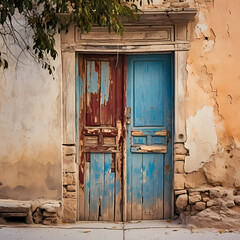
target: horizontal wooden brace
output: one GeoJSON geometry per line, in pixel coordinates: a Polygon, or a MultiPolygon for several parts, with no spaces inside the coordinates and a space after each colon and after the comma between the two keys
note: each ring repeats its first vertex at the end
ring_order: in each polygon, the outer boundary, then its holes
{"type": "Polygon", "coordinates": [[[145,145],[141,145],[137,146],[131,146],[131,152],[142,153],[167,153],[167,146],[165,145],[153,145],[149,146],[145,145]]]}

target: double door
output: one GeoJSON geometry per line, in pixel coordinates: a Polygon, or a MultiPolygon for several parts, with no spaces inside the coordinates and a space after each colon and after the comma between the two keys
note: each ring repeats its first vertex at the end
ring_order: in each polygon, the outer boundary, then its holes
{"type": "Polygon", "coordinates": [[[173,109],[171,65],[171,54],[162,54],[160,55],[138,55],[132,56],[100,55],[78,55],[77,88],[77,95],[76,104],[79,118],[77,120],[79,168],[79,220],[86,220],[121,221],[123,217],[123,207],[127,208],[127,220],[140,219],[162,219],[171,217],[172,193],[172,115],[173,109]],[[123,188],[123,178],[126,178],[126,188],[123,188]],[[123,160],[126,165],[126,171],[123,171],[123,160]],[[125,206],[122,206],[125,198],[125,206]]]}

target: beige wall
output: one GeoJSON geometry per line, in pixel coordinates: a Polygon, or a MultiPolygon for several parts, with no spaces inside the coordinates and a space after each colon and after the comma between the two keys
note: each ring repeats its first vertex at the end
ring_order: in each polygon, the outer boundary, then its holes
{"type": "MultiPolygon", "coordinates": [[[[17,63],[16,60],[9,58],[9,68],[4,71],[1,68],[0,77],[0,198],[22,199],[22,200],[39,198],[43,197],[53,199],[57,199],[61,198],[62,187],[61,186],[61,136],[61,62],[60,64],[61,54],[58,58],[55,62],[56,71],[54,79],[45,71],[30,57],[22,53],[19,58],[20,62],[17,63]]],[[[13,45],[11,48],[16,57],[21,52],[13,45]]],[[[57,48],[60,55],[60,44],[57,36],[57,48]]]]}

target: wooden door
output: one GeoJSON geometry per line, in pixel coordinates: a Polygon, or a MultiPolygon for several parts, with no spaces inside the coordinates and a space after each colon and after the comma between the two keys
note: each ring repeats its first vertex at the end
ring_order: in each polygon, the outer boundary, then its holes
{"type": "Polygon", "coordinates": [[[172,145],[173,125],[173,88],[171,70],[171,54],[162,54],[160,55],[143,55],[129,56],[127,66],[127,212],[128,220],[140,219],[167,219],[171,217],[172,195],[172,145]]]}
{"type": "Polygon", "coordinates": [[[121,57],[105,55],[78,55],[78,78],[77,94],[80,95],[80,100],[77,104],[77,112],[79,108],[78,133],[79,138],[78,143],[79,147],[78,151],[79,159],[79,220],[87,220],[122,221],[122,132],[122,125],[123,109],[122,105],[123,99],[122,59],[121,57]]]}

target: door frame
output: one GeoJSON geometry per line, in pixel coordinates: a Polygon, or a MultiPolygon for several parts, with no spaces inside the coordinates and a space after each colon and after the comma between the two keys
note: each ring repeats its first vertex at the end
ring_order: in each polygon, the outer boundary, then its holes
{"type": "MultiPolygon", "coordinates": [[[[197,12],[195,9],[186,9],[185,11],[179,12],[157,12],[144,14],[138,23],[129,24],[137,31],[146,31],[146,36],[151,36],[147,33],[153,29],[148,26],[155,26],[154,31],[158,31],[160,35],[164,32],[164,36],[168,36],[167,38],[158,40],[146,39],[133,42],[131,39],[126,39],[123,43],[120,39],[109,38],[109,33],[104,29],[97,29],[98,34],[91,35],[92,43],[89,39],[83,40],[80,36],[81,34],[77,27],[71,26],[68,33],[61,35],[62,80],[62,152],[63,180],[62,178],[63,192],[62,202],[63,212],[63,222],[76,222],[78,215],[77,206],[79,201],[78,196],[78,171],[77,146],[78,145],[76,120],[77,114],[75,103],[76,104],[76,75],[77,70],[76,63],[76,57],[78,53],[113,54],[136,54],[172,52],[174,60],[174,84],[175,88],[174,95],[174,144],[183,144],[186,140],[186,130],[185,126],[186,122],[185,114],[182,108],[185,104],[185,97],[187,93],[186,84],[187,76],[187,61],[189,49],[190,30],[188,32],[188,23],[193,19],[197,12]],[[68,188],[69,184],[73,190],[69,195],[68,188]],[[99,46],[98,39],[101,34],[101,42],[99,46]]],[[[126,203],[124,200],[123,220],[127,221],[126,208],[126,203]]],[[[174,190],[183,189],[182,186],[176,186],[174,182],[174,190]]],[[[123,146],[123,155],[126,155],[126,142],[123,146]]],[[[126,181],[124,176],[123,181],[124,188],[126,188],[126,181]]],[[[183,176],[175,173],[174,178],[183,176]]],[[[126,71],[124,68],[124,75],[126,80],[126,71]]],[[[124,66],[126,62],[126,58],[124,58],[124,66]]],[[[174,208],[172,206],[172,218],[174,208]]],[[[124,163],[123,172],[126,167],[124,163]]],[[[123,119],[123,124],[127,120],[123,119]]],[[[179,153],[175,152],[174,156],[179,153]]]]}

